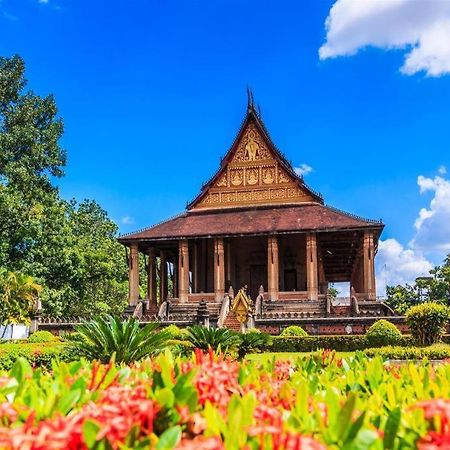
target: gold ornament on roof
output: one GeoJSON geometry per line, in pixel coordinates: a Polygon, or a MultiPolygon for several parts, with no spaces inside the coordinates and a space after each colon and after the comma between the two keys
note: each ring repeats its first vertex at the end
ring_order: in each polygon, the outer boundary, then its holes
{"type": "Polygon", "coordinates": [[[250,185],[254,185],[258,183],[258,170],[254,169],[251,169],[247,171],[247,183],[250,185]]]}
{"type": "Polygon", "coordinates": [[[266,184],[271,184],[275,181],[274,176],[273,170],[271,169],[266,169],[263,173],[263,182],[266,184]]]}
{"type": "Polygon", "coordinates": [[[243,180],[242,172],[238,170],[231,173],[231,184],[235,186],[238,186],[242,184],[243,180]]]}

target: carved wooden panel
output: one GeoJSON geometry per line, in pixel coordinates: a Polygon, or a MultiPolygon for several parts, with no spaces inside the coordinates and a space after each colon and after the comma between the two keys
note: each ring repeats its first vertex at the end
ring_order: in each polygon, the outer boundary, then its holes
{"type": "Polygon", "coordinates": [[[234,155],[228,164],[200,202],[194,208],[217,208],[256,205],[304,202],[314,200],[307,191],[302,189],[290,174],[284,168],[280,166],[277,159],[263,138],[258,132],[254,124],[249,124],[242,138],[238,144],[234,155]]]}

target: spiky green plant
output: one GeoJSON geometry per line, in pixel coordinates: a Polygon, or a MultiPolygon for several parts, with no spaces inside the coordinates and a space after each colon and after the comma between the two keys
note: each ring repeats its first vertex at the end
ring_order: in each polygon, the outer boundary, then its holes
{"type": "Polygon", "coordinates": [[[108,362],[114,353],[115,355],[115,362],[120,363],[129,364],[142,359],[148,356],[152,356],[164,350],[170,343],[170,334],[164,330],[160,331],[156,331],[159,325],[158,323],[150,323],[142,327],[134,317],[123,320],[118,317],[107,316],[97,318],[91,321],[86,321],[75,327],[75,333],[67,337],[67,338],[78,354],[92,360],[98,360],[102,362],[108,362]]]}
{"type": "Polygon", "coordinates": [[[240,344],[240,338],[238,334],[226,328],[208,328],[196,325],[187,328],[185,334],[185,339],[192,344],[194,348],[198,348],[204,351],[208,351],[210,347],[215,351],[220,350],[226,353],[227,352],[235,349],[240,344]]]}
{"type": "Polygon", "coordinates": [[[257,353],[263,350],[270,345],[272,340],[269,334],[251,330],[246,333],[240,334],[240,342],[238,348],[238,358],[242,359],[249,353],[257,353]]]}

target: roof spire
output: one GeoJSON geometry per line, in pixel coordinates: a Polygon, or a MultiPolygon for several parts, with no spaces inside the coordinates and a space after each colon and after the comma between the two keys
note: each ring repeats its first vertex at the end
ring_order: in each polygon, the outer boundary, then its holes
{"type": "Polygon", "coordinates": [[[258,115],[260,119],[262,118],[262,114],[260,105],[258,103],[257,105],[257,109],[258,115]]]}
{"type": "Polygon", "coordinates": [[[247,108],[248,106],[248,110],[253,109],[254,111],[255,107],[254,102],[254,98],[252,90],[248,84],[247,85],[247,91],[248,103],[247,108]]]}

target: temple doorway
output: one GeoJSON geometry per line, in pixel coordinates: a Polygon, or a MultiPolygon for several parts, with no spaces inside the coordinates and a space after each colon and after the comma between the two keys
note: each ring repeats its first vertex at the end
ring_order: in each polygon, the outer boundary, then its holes
{"type": "Polygon", "coordinates": [[[264,285],[267,279],[267,267],[264,265],[250,265],[250,283],[248,287],[249,289],[248,294],[254,302],[259,293],[259,291],[261,284],[267,290],[267,286],[264,285]]]}

